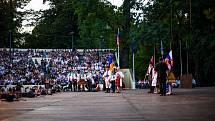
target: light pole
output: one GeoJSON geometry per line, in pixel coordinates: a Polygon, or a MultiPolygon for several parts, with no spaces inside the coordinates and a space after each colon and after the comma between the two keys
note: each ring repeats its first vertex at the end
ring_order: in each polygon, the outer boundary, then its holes
{"type": "Polygon", "coordinates": [[[104,39],[102,35],[99,37],[101,38],[100,45],[101,45],[100,49],[102,50],[104,45],[104,39]]]}
{"type": "Polygon", "coordinates": [[[10,18],[9,31],[9,46],[10,50],[9,48],[10,58],[10,63],[12,66],[12,56],[11,52],[12,44],[12,28],[13,30],[12,25],[14,21],[13,7],[12,4],[13,6],[12,1],[13,0],[10,0],[9,3],[10,6],[9,10],[10,14],[10,18]]]}
{"type": "MultiPolygon", "coordinates": [[[[179,39],[180,53],[180,61],[181,71],[180,69],[181,73],[180,75],[182,76],[183,74],[183,64],[182,59],[183,61],[182,56],[182,42],[181,33],[181,29],[179,32],[179,39]]],[[[181,27],[181,23],[180,18],[181,20],[183,16],[182,15],[182,11],[179,11],[178,25],[180,27],[181,27]]]]}
{"type": "Polygon", "coordinates": [[[134,36],[132,39],[131,50],[132,48],[132,65],[133,69],[132,70],[133,74],[132,77],[133,75],[133,80],[131,84],[133,85],[131,86],[133,90],[134,88],[135,90],[135,81],[136,83],[135,76],[135,54],[137,47],[136,48],[136,43],[134,39],[134,36]]]}
{"type": "Polygon", "coordinates": [[[99,47],[99,61],[101,61],[100,55],[101,57],[101,51],[103,47],[102,46],[103,36],[101,34],[100,38],[99,47]]]}
{"type": "Polygon", "coordinates": [[[9,30],[9,45],[10,51],[9,49],[10,55],[10,64],[12,64],[12,56],[11,52],[12,46],[12,32],[13,31],[9,30]]]}
{"type": "Polygon", "coordinates": [[[134,48],[132,48],[132,61],[133,65],[132,63],[133,67],[133,81],[132,86],[133,86],[132,89],[135,89],[135,85],[134,87],[133,83],[135,83],[135,57],[134,48]]]}
{"type": "Polygon", "coordinates": [[[73,30],[71,33],[72,37],[72,52],[74,48],[73,49],[74,45],[73,47],[74,42],[73,44],[74,38],[73,36],[74,34],[73,30]]]}

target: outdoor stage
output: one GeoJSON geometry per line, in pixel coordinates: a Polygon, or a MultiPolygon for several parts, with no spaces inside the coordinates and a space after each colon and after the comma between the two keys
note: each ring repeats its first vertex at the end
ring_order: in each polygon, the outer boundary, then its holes
{"type": "Polygon", "coordinates": [[[100,92],[68,92],[45,96],[41,96],[36,98],[23,98],[19,101],[11,102],[0,101],[0,121],[215,121],[215,87],[202,87],[204,88],[186,89],[176,89],[176,94],[172,96],[161,96],[154,94],[148,94],[147,91],[149,90],[124,90],[121,94],[117,94],[100,92]]]}

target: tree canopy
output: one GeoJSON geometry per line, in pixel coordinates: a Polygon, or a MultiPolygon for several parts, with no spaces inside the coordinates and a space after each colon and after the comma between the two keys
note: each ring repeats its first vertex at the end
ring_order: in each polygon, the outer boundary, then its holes
{"type": "MultiPolygon", "coordinates": [[[[9,34],[9,30],[10,31],[15,34],[13,35],[17,38],[20,39],[21,35],[18,31],[21,26],[22,26],[23,16],[26,15],[26,12],[22,12],[17,10],[19,7],[20,9],[27,5],[27,2],[28,4],[30,0],[0,0],[0,47],[8,47],[9,45],[8,38],[9,34]]],[[[17,39],[14,41],[14,45],[19,45],[19,43],[20,42],[16,41],[17,39]]]]}

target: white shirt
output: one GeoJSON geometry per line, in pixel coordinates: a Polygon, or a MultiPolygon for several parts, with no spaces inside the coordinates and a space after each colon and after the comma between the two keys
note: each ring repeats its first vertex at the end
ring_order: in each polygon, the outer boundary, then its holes
{"type": "Polygon", "coordinates": [[[77,73],[77,81],[80,81],[81,77],[80,73],[77,73]]]}
{"type": "Polygon", "coordinates": [[[81,77],[81,79],[85,79],[83,80],[87,81],[86,77],[87,79],[87,74],[82,74],[81,77]]]}
{"type": "Polygon", "coordinates": [[[116,79],[116,74],[111,74],[110,79],[111,81],[115,81],[116,79]]]}
{"type": "Polygon", "coordinates": [[[73,79],[73,73],[72,72],[68,74],[67,77],[69,81],[72,81],[73,79]]]}
{"type": "Polygon", "coordinates": [[[150,86],[156,86],[157,84],[157,73],[154,69],[153,67],[152,72],[152,85],[150,86]]]}
{"type": "Polygon", "coordinates": [[[90,73],[87,73],[87,79],[92,79],[92,73],[88,72],[90,73]]]}
{"type": "Polygon", "coordinates": [[[110,79],[111,71],[109,69],[108,71],[106,70],[103,75],[103,77],[105,80],[109,80],[110,79]]]}

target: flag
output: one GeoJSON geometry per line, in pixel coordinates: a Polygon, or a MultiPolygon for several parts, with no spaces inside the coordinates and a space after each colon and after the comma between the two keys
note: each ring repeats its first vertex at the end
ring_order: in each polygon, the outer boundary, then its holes
{"type": "Polygon", "coordinates": [[[108,57],[108,65],[109,67],[111,63],[112,64],[113,59],[112,55],[109,54],[108,57]]]}
{"type": "Polygon", "coordinates": [[[113,65],[114,67],[113,63],[111,64],[110,65],[110,70],[112,73],[113,69],[113,65]]]}
{"type": "Polygon", "coordinates": [[[119,36],[119,29],[118,27],[117,39],[117,45],[119,46],[120,37],[119,36]]]}
{"type": "Polygon", "coordinates": [[[170,71],[173,66],[173,61],[172,50],[170,50],[170,51],[166,57],[165,59],[165,63],[166,63],[170,71]]]}
{"type": "Polygon", "coordinates": [[[163,43],[161,39],[161,54],[163,59],[164,50],[163,47],[163,43]]]}
{"type": "Polygon", "coordinates": [[[109,54],[108,57],[108,65],[110,69],[111,73],[113,69],[113,58],[111,54],[109,54]]]}

